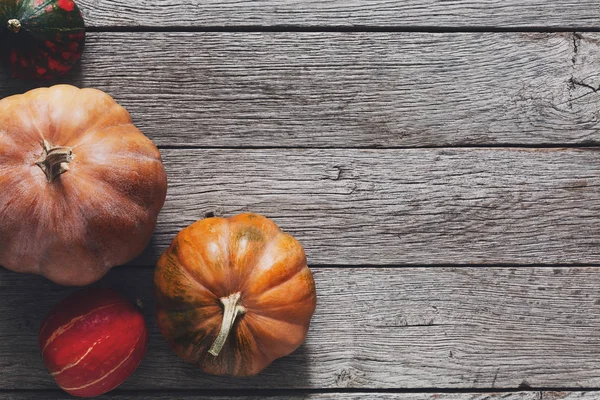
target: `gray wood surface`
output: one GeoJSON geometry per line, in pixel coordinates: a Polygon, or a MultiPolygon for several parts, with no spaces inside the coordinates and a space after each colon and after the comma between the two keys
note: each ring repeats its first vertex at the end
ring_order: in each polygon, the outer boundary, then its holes
{"type": "MultiPolygon", "coordinates": [[[[249,400],[262,400],[266,398],[273,400],[293,399],[302,400],[360,400],[367,399],[390,400],[588,400],[600,398],[600,392],[594,391],[566,392],[539,391],[486,393],[401,393],[375,392],[365,392],[309,393],[298,391],[284,394],[280,392],[274,392],[278,394],[269,393],[268,398],[263,395],[257,396],[250,394],[242,398],[249,400]]],[[[199,390],[192,393],[184,391],[158,394],[150,392],[129,392],[118,391],[118,395],[112,393],[97,398],[109,400],[132,400],[142,398],[150,400],[189,400],[193,399],[208,400],[233,400],[241,398],[240,393],[236,396],[218,395],[204,395],[203,391],[199,390]]],[[[39,400],[40,392],[9,392],[0,394],[0,400],[39,400]]],[[[60,392],[51,392],[52,399],[73,399],[67,395],[60,392]]]]}
{"type": "Polygon", "coordinates": [[[228,216],[243,212],[256,212],[270,217],[283,229],[296,236],[305,247],[310,263],[323,265],[446,264],[477,264],[600,263],[600,152],[595,149],[475,149],[336,150],[328,149],[164,149],[162,153],[169,182],[167,201],[161,213],[152,246],[135,264],[152,264],[179,230],[211,213],[228,216]]]}
{"type": "MultiPolygon", "coordinates": [[[[113,271],[102,283],[143,301],[150,333],[148,354],[133,377],[121,386],[121,390],[151,389],[176,390],[251,388],[258,389],[313,389],[360,388],[376,389],[433,388],[461,389],[492,388],[532,389],[540,387],[570,387],[595,388],[600,386],[600,293],[600,269],[591,267],[491,268],[313,268],[318,291],[318,306],[305,344],[295,353],[278,361],[258,377],[241,379],[212,377],[181,361],[168,347],[156,328],[152,287],[152,270],[148,268],[123,267],[113,271]]],[[[51,389],[56,388],[40,359],[36,336],[43,317],[47,311],[73,289],[55,286],[44,279],[0,271],[0,290],[3,297],[0,303],[0,389],[51,389]]]]}
{"type": "MultiPolygon", "coordinates": [[[[130,393],[121,391],[117,394],[111,393],[97,398],[108,400],[133,400],[142,398],[149,400],[238,400],[242,398],[248,400],[285,400],[289,399],[296,400],[362,400],[367,399],[390,400],[551,400],[592,399],[594,395],[600,397],[600,393],[596,392],[559,393],[553,392],[526,392],[504,393],[387,393],[378,392],[332,393],[303,393],[298,391],[287,393],[276,392],[277,394],[269,393],[268,397],[254,394],[243,395],[239,392],[237,396],[217,395],[205,395],[202,390],[192,392],[176,392],[170,393],[134,392],[130,393]]],[[[9,392],[0,394],[0,400],[39,400],[40,392],[9,392]]],[[[74,398],[59,392],[53,392],[47,396],[53,399],[70,399],[74,398]]]]}
{"type": "MultiPolygon", "coordinates": [[[[600,6],[592,0],[404,0],[217,1],[77,0],[91,29],[82,63],[59,82],[106,90],[130,111],[136,124],[160,146],[170,181],[168,198],[150,248],[130,266],[115,268],[101,283],[143,300],[150,333],[149,353],[134,376],[106,399],[231,399],[246,395],[279,399],[532,400],[600,399],[600,391],[538,391],[550,388],[600,389],[600,170],[600,33],[578,32],[598,29],[600,6]],[[319,303],[306,343],[294,354],[278,361],[258,377],[241,379],[211,377],[178,360],[156,329],[151,265],[181,228],[208,215],[229,215],[247,211],[265,214],[304,243],[317,285],[319,303]]],[[[75,289],[57,286],[40,277],[19,275],[0,268],[0,400],[69,398],[57,389],[42,364],[37,347],[37,330],[47,310],[75,289]]],[[[43,85],[0,77],[0,97],[43,85]]]]}
{"type": "MultiPolygon", "coordinates": [[[[94,87],[107,91],[131,112],[136,124],[160,146],[245,147],[407,147],[523,144],[600,144],[600,91],[600,34],[585,33],[579,38],[570,33],[472,33],[454,34],[432,33],[226,33],[166,33],[123,33],[90,33],[81,68],[62,80],[79,86],[94,87]]],[[[0,96],[18,93],[36,85],[6,79],[0,82],[0,96]]]]}
{"type": "MultiPolygon", "coordinates": [[[[588,400],[600,398],[600,392],[594,391],[566,392],[539,391],[486,393],[401,393],[375,392],[365,392],[313,393],[297,391],[288,393],[274,392],[279,394],[269,393],[268,397],[261,395],[257,396],[250,394],[242,398],[249,400],[262,400],[266,398],[273,400],[293,399],[302,400],[360,400],[367,399],[390,400],[588,400]]],[[[109,400],[132,400],[141,398],[151,400],[189,400],[193,399],[206,400],[233,400],[241,398],[240,393],[236,396],[218,395],[203,395],[204,391],[199,390],[192,393],[184,391],[157,394],[150,391],[146,392],[129,392],[118,391],[118,395],[112,393],[97,398],[109,400]]],[[[8,392],[0,394],[0,400],[39,400],[40,392],[8,392]]],[[[60,392],[52,392],[48,396],[54,399],[71,399],[73,398],[60,392]]]]}
{"type": "Polygon", "coordinates": [[[583,392],[555,391],[556,392],[542,392],[540,400],[581,400],[600,399],[600,392],[597,391],[583,392]]]}
{"type": "Polygon", "coordinates": [[[178,0],[155,2],[144,0],[129,1],[125,0],[78,0],[86,18],[86,25],[96,27],[136,27],[140,26],[160,28],[177,27],[224,27],[249,26],[253,27],[278,26],[318,27],[325,25],[329,27],[476,27],[480,28],[501,27],[557,27],[574,29],[578,27],[597,28],[600,11],[597,1],[587,0],[529,0],[525,2],[516,0],[467,0],[453,1],[431,0],[407,0],[401,1],[379,0],[304,0],[300,1],[284,0],[273,1],[199,0],[186,1],[178,0]]]}

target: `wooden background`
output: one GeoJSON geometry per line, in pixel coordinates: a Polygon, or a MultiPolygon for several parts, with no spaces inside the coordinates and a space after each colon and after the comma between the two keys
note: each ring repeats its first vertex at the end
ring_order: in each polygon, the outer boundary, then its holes
{"type": "MultiPolygon", "coordinates": [[[[137,261],[114,270],[101,282],[143,300],[151,335],[148,354],[135,375],[105,399],[272,398],[316,399],[489,399],[534,400],[600,398],[600,32],[600,4],[590,0],[352,0],[169,0],[79,0],[90,31],[82,63],[60,82],[105,90],[130,111],[135,122],[160,147],[169,177],[169,194],[151,246],[137,261]],[[266,214],[304,243],[317,284],[319,303],[306,344],[255,378],[240,379],[207,376],[174,356],[156,329],[151,281],[153,263],[179,230],[197,219],[212,215],[230,216],[246,210],[266,214]]],[[[45,370],[37,349],[37,329],[51,306],[73,291],[41,279],[1,270],[0,283],[0,399],[65,399],[45,370]]],[[[1,98],[40,85],[1,78],[1,98]]]]}

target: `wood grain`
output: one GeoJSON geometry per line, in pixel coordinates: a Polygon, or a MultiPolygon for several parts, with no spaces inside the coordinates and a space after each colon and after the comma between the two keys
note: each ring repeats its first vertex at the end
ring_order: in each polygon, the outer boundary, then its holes
{"type": "MultiPolygon", "coordinates": [[[[594,392],[560,393],[561,397],[545,397],[547,392],[484,393],[389,393],[385,392],[325,393],[308,393],[300,391],[288,391],[278,394],[271,392],[260,392],[256,393],[245,390],[243,395],[229,396],[220,393],[216,395],[204,394],[207,392],[201,390],[190,392],[154,393],[150,391],[140,392],[125,392],[118,390],[96,398],[104,400],[133,400],[142,398],[146,400],[237,400],[241,398],[245,400],[342,400],[363,400],[367,399],[390,400],[553,400],[590,399],[594,395],[600,396],[600,394],[594,392]],[[563,397],[566,396],[577,396],[578,393],[582,397],[563,397]]],[[[66,394],[59,392],[16,392],[0,393],[0,400],[37,400],[41,398],[51,398],[55,400],[73,399],[66,394]]],[[[553,396],[554,392],[547,394],[553,396]]]]}
{"type": "Polygon", "coordinates": [[[153,27],[157,28],[200,27],[235,27],[239,26],[260,27],[282,26],[309,27],[331,26],[338,27],[407,27],[428,29],[426,27],[476,27],[480,28],[503,27],[557,27],[573,29],[579,27],[596,28],[600,13],[597,2],[590,0],[564,0],[560,1],[532,0],[525,2],[514,0],[464,0],[460,1],[414,0],[397,1],[381,0],[307,0],[299,1],[283,0],[275,1],[195,0],[189,1],[175,0],[164,2],[113,0],[78,0],[83,10],[87,25],[99,28],[108,27],[153,27]]]}
{"type": "MultiPolygon", "coordinates": [[[[262,400],[266,398],[276,400],[296,399],[301,400],[360,400],[367,399],[390,400],[582,400],[596,399],[600,397],[600,392],[594,391],[566,392],[536,391],[521,392],[477,393],[405,393],[371,392],[309,393],[298,391],[287,392],[277,395],[272,392],[258,391],[258,395],[245,389],[244,394],[252,393],[242,397],[247,400],[262,400]]],[[[150,391],[140,392],[117,391],[96,398],[110,400],[131,400],[143,398],[149,400],[190,400],[194,399],[205,400],[211,399],[218,400],[238,400],[240,396],[232,396],[222,395],[221,390],[219,395],[210,395],[201,390],[193,391],[181,391],[157,394],[150,391]]],[[[41,397],[57,399],[73,399],[66,394],[54,391],[46,392],[14,392],[0,393],[0,400],[37,400],[41,397]]]]}
{"type": "MultiPolygon", "coordinates": [[[[90,33],[81,67],[62,81],[85,87],[96,87],[111,94],[132,113],[135,123],[160,146],[245,147],[419,147],[427,146],[600,144],[600,52],[600,34],[476,33],[453,34],[439,33],[227,33],[223,32],[201,33],[128,32],[124,33],[90,33]]],[[[18,93],[37,85],[5,78],[0,84],[0,97],[18,93]]]]}
{"type": "Polygon", "coordinates": [[[586,400],[591,399],[600,398],[600,392],[595,391],[587,392],[579,392],[559,391],[554,392],[543,392],[540,400],[586,400]]]}
{"type": "Polygon", "coordinates": [[[297,237],[304,246],[310,263],[323,265],[470,264],[493,264],[600,263],[600,152],[595,149],[477,149],[406,149],[402,150],[306,149],[164,149],[162,153],[169,182],[167,201],[161,213],[152,244],[136,264],[153,264],[180,229],[208,215],[230,216],[243,212],[255,212],[272,218],[281,228],[297,237]]]}
{"type": "MultiPolygon", "coordinates": [[[[131,297],[142,299],[150,332],[149,351],[139,369],[120,389],[125,390],[183,390],[251,388],[258,389],[334,389],[338,388],[399,389],[439,388],[477,390],[477,388],[522,389],[561,387],[596,388],[600,386],[600,378],[597,372],[600,367],[600,295],[600,269],[591,267],[565,268],[313,268],[319,301],[306,343],[295,353],[277,361],[262,374],[252,378],[238,379],[208,376],[177,358],[159,334],[155,325],[151,270],[146,268],[124,267],[112,271],[101,284],[116,288],[131,297]]],[[[0,290],[4,297],[0,305],[0,389],[54,389],[54,384],[42,364],[37,345],[36,333],[45,313],[73,289],[56,286],[41,278],[0,271],[0,290]]]]}

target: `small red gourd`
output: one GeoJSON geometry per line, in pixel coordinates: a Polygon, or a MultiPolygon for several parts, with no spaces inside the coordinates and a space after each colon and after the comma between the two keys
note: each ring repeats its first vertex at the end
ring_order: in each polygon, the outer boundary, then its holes
{"type": "Polygon", "coordinates": [[[83,50],[85,39],[85,30],[83,18],[80,11],[73,0],[0,0],[0,53],[5,63],[10,65],[14,77],[25,78],[51,79],[66,73],[80,58],[83,50]]]}
{"type": "Polygon", "coordinates": [[[0,100],[0,265],[13,271],[40,274],[62,285],[85,285],[100,279],[110,268],[128,262],[140,254],[149,242],[155,227],[158,214],[165,201],[167,185],[165,172],[157,146],[133,125],[129,113],[107,94],[95,89],[81,89],[68,85],[57,85],[50,88],[41,88],[0,100]]]}
{"type": "Polygon", "coordinates": [[[158,261],[154,278],[158,303],[157,320],[160,330],[179,356],[187,362],[198,365],[203,371],[217,375],[249,376],[259,373],[276,359],[291,354],[305,339],[316,304],[315,284],[302,247],[296,239],[282,231],[270,219],[254,214],[242,214],[231,218],[210,218],[199,221],[181,231],[158,261]]]}
{"type": "Polygon", "coordinates": [[[133,373],[141,361],[146,351],[147,331],[143,316],[131,303],[116,292],[109,289],[91,288],[82,290],[68,297],[52,309],[42,324],[39,334],[39,346],[46,367],[60,388],[72,395],[82,397],[89,397],[103,394],[118,386],[133,373]]]}

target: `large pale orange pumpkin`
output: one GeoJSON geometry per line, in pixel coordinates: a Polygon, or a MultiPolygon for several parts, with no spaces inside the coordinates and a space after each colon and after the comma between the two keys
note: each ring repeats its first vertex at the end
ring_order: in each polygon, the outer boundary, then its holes
{"type": "Polygon", "coordinates": [[[166,177],[159,152],[155,145],[134,126],[128,112],[105,93],[94,89],[80,89],[67,85],[59,85],[49,88],[37,89],[0,100],[0,265],[14,271],[41,274],[58,283],[69,285],[86,285],[101,278],[111,267],[127,262],[141,253],[150,239],[166,195],[166,177]]]}
{"type": "Polygon", "coordinates": [[[179,356],[210,374],[244,376],[257,374],[277,358],[290,354],[304,341],[316,304],[315,284],[302,247],[296,239],[280,230],[270,219],[254,214],[242,214],[231,218],[210,218],[197,222],[180,232],[158,262],[154,277],[158,302],[157,319],[161,331],[179,356]]]}

